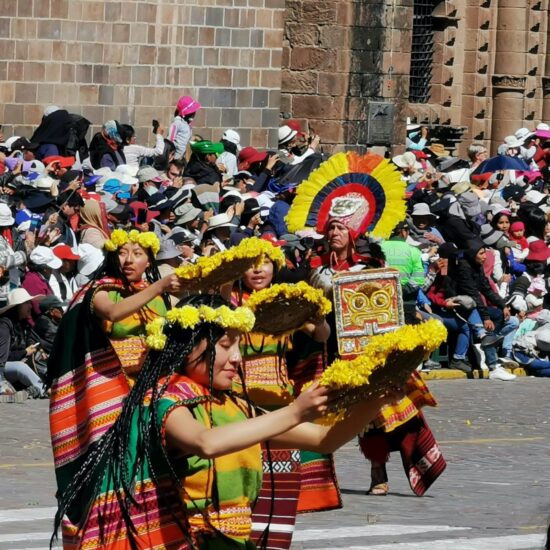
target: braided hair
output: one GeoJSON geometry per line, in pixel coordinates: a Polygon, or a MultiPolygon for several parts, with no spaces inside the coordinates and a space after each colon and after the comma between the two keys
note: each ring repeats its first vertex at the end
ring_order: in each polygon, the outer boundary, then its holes
{"type": "MultiPolygon", "coordinates": [[[[51,548],[64,515],[68,513],[72,504],[79,501],[91,503],[99,496],[101,486],[106,479],[113,488],[127,532],[130,548],[134,550],[140,549],[136,537],[136,529],[131,518],[131,506],[138,505],[134,495],[139,472],[143,466],[147,466],[152,480],[157,488],[160,484],[160,476],[152,455],[159,456],[161,470],[168,471],[172,487],[176,492],[182,492],[192,500],[186,492],[176,471],[174,464],[162,442],[157,406],[166,391],[171,376],[176,373],[183,373],[187,365],[185,360],[197,345],[205,341],[206,347],[200,359],[207,359],[209,367],[209,392],[207,408],[212,426],[212,401],[214,365],[216,355],[215,344],[225,333],[224,329],[215,324],[201,323],[193,329],[183,329],[177,322],[164,328],[167,339],[164,349],[160,351],[150,350],[132,389],[124,402],[121,414],[89,454],[85,463],[64,492],[58,498],[58,509],[55,519],[54,532],[50,544],[51,548]],[[134,450],[130,445],[133,424],[137,426],[136,446],[134,450]],[[128,469],[128,457],[135,452],[136,462],[128,469]],[[148,405],[143,404],[147,395],[148,405]]],[[[176,503],[164,490],[159,492],[159,498],[169,510],[175,522],[181,530],[183,536],[192,548],[196,548],[187,519],[181,519],[181,503],[176,503]]],[[[185,305],[219,307],[228,303],[217,295],[197,295],[182,299],[178,306],[185,305]]],[[[97,520],[100,527],[100,537],[103,544],[104,536],[101,526],[105,524],[104,518],[108,510],[100,509],[97,520]]],[[[205,520],[213,530],[222,535],[209,521],[207,515],[202,511],[205,520]]],[[[213,491],[214,505],[219,510],[216,491],[213,491]]],[[[86,518],[75,518],[81,526],[86,518]]]]}

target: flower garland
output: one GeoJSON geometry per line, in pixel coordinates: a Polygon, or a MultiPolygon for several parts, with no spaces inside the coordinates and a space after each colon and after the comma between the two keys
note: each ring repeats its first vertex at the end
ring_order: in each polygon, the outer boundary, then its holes
{"type": "Polygon", "coordinates": [[[239,307],[234,310],[227,306],[223,306],[216,308],[212,308],[204,305],[197,308],[189,305],[185,305],[180,308],[174,308],[167,312],[166,318],[157,318],[146,325],[146,343],[149,348],[157,350],[162,350],[166,344],[167,337],[163,330],[166,324],[172,325],[176,323],[180,325],[183,329],[194,329],[199,323],[209,323],[216,324],[225,329],[233,329],[243,333],[252,331],[255,321],[255,317],[252,311],[245,307],[239,307]]]}
{"type": "Polygon", "coordinates": [[[235,261],[244,260],[249,260],[254,261],[254,266],[261,265],[267,259],[271,260],[278,268],[282,267],[285,262],[285,257],[283,251],[279,248],[274,246],[268,241],[254,237],[244,239],[236,246],[224,251],[217,253],[212,256],[199,258],[196,264],[192,265],[187,265],[176,268],[175,273],[178,277],[187,280],[204,278],[225,264],[235,261]]]}
{"type": "Polygon", "coordinates": [[[334,389],[354,388],[369,384],[369,377],[374,370],[384,364],[390,353],[395,352],[409,352],[419,347],[423,348],[426,353],[430,353],[436,349],[446,340],[447,330],[440,321],[432,319],[426,322],[416,325],[406,325],[392,332],[374,336],[360,355],[352,360],[343,360],[339,359],[333,362],[322,375],[320,379],[320,384],[334,389]]]}
{"type": "Polygon", "coordinates": [[[270,287],[252,293],[246,302],[246,306],[255,311],[259,307],[273,302],[278,299],[283,298],[289,300],[304,300],[314,304],[317,308],[319,316],[327,316],[332,310],[332,304],[324,295],[322,289],[317,289],[302,281],[294,284],[282,283],[284,284],[275,284],[270,287]]]}
{"type": "Polygon", "coordinates": [[[130,242],[138,244],[143,248],[150,248],[154,256],[160,251],[160,241],[156,234],[152,232],[141,232],[134,230],[127,232],[121,229],[115,229],[111,234],[110,239],[106,240],[103,246],[109,252],[113,252],[130,242]]]}

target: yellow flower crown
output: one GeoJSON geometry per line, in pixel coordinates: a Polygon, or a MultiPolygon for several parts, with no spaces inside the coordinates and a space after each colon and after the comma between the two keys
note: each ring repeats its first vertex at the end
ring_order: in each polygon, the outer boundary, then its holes
{"type": "Polygon", "coordinates": [[[217,253],[212,256],[199,258],[196,264],[192,265],[187,265],[176,268],[175,274],[182,279],[197,279],[204,278],[223,265],[236,261],[247,260],[254,260],[254,265],[261,265],[265,259],[270,259],[277,267],[282,267],[285,262],[285,256],[281,249],[274,246],[269,242],[255,237],[251,237],[243,240],[236,246],[224,251],[217,253]]]}
{"type": "Polygon", "coordinates": [[[239,307],[234,310],[227,306],[223,306],[216,308],[212,308],[204,305],[197,307],[186,305],[179,308],[174,308],[167,312],[166,318],[160,317],[147,324],[146,329],[147,336],[146,343],[149,348],[157,350],[162,350],[165,346],[167,337],[164,333],[164,328],[166,324],[172,325],[176,323],[180,325],[183,329],[194,329],[199,323],[209,323],[216,324],[225,329],[233,329],[243,333],[252,331],[255,321],[255,317],[252,311],[245,307],[239,307]]]}
{"type": "Polygon", "coordinates": [[[440,321],[433,319],[417,325],[406,325],[394,331],[372,337],[365,349],[358,357],[352,360],[339,359],[334,361],[321,376],[319,384],[335,389],[354,388],[369,384],[369,377],[376,368],[384,364],[389,354],[393,352],[410,352],[419,347],[423,348],[426,353],[430,353],[436,349],[446,340],[447,330],[440,321]]]}
{"type": "Polygon", "coordinates": [[[115,229],[111,234],[110,239],[106,240],[103,246],[108,252],[113,252],[130,242],[138,244],[144,248],[150,248],[154,256],[160,251],[160,241],[154,232],[141,232],[134,230],[127,232],[121,229],[115,229]]]}

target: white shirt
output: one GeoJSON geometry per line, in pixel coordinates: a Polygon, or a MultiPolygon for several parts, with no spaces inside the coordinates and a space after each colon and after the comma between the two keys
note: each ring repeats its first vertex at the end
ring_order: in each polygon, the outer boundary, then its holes
{"type": "Polygon", "coordinates": [[[128,165],[135,168],[139,168],[141,159],[157,156],[162,154],[164,150],[164,138],[162,134],[156,134],[156,143],[155,148],[151,148],[135,144],[127,145],[124,147],[123,152],[128,165]]]}

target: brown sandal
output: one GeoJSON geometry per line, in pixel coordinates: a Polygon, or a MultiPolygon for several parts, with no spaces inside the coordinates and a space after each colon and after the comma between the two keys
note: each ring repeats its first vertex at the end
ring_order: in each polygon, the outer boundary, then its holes
{"type": "Polygon", "coordinates": [[[373,484],[367,492],[368,495],[382,496],[386,496],[388,494],[389,490],[389,484],[386,482],[382,483],[381,483],[374,485],[373,484]]]}

